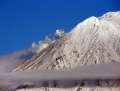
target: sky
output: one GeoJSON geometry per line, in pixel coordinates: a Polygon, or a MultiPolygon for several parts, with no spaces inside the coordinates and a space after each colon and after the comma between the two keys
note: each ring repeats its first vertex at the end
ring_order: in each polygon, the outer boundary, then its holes
{"type": "Polygon", "coordinates": [[[27,48],[34,42],[36,42],[36,43],[40,40],[44,40],[45,36],[47,35],[54,34],[57,29],[63,29],[67,32],[68,32],[78,24],[87,18],[94,16],[98,17],[104,14],[105,13],[112,11],[112,12],[119,11],[120,9],[120,0],[0,0],[0,54],[7,54],[13,52],[13,51],[22,49],[27,48]]]}

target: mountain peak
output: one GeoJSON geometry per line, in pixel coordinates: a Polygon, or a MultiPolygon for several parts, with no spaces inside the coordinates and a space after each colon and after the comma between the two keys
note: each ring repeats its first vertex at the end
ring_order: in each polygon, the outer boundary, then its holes
{"type": "Polygon", "coordinates": [[[107,13],[107,14],[102,16],[102,17],[97,18],[93,16],[80,23],[68,33],[55,42],[54,42],[49,46],[44,49],[38,53],[32,58],[21,65],[12,71],[30,70],[33,69],[41,69],[39,68],[47,69],[51,69],[68,68],[78,66],[87,65],[104,63],[109,62],[116,62],[120,61],[120,26],[118,23],[117,19],[119,19],[120,18],[119,15],[120,12],[117,12],[113,13],[107,13]],[[115,17],[112,18],[107,16],[111,14],[115,17]]]}

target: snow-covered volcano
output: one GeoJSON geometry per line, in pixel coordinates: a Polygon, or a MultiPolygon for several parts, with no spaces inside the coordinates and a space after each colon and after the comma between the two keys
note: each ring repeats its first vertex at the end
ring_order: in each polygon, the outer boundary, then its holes
{"type": "Polygon", "coordinates": [[[99,64],[109,62],[119,62],[120,60],[120,12],[109,12],[101,17],[97,18],[93,16],[80,23],[68,33],[58,40],[53,43],[49,46],[41,51],[32,58],[21,65],[12,71],[18,71],[36,69],[42,69],[40,68],[47,69],[51,69],[68,68],[78,66],[95,64],[99,64]]]}
{"type": "MultiPolygon", "coordinates": [[[[1,88],[0,91],[120,91],[120,81],[119,79],[115,80],[108,80],[110,79],[104,80],[99,79],[91,80],[79,80],[66,83],[63,82],[62,84],[54,80],[55,78],[57,79],[60,77],[64,78],[62,74],[58,73],[58,74],[53,72],[54,77],[51,78],[53,82],[42,81],[47,79],[44,78],[50,79],[49,78],[49,74],[44,72],[47,72],[45,71],[41,71],[38,69],[50,69],[52,70],[46,70],[51,74],[50,78],[53,75],[50,72],[54,71],[53,69],[57,69],[73,68],[77,66],[81,67],[84,66],[80,69],[77,69],[78,73],[78,75],[82,76],[83,75],[79,73],[84,73],[83,76],[85,75],[90,76],[92,79],[96,76],[102,75],[102,72],[108,72],[103,69],[106,67],[100,66],[99,65],[99,64],[112,63],[120,62],[120,11],[116,12],[109,12],[98,18],[93,16],[80,23],[68,33],[63,36],[61,36],[59,40],[55,41],[48,46],[42,50],[37,52],[32,58],[24,62],[24,63],[13,70],[13,73],[11,73],[0,75],[0,86],[1,88]],[[99,66],[100,67],[104,67],[98,72],[100,73],[96,75],[96,67],[91,68],[90,66],[90,70],[89,75],[81,71],[85,71],[84,68],[88,73],[89,69],[85,68],[88,65],[94,65],[93,64],[97,65],[99,70],[99,66]],[[8,87],[7,88],[1,87],[2,85],[7,85],[8,87]],[[34,70],[32,71],[23,71],[25,70],[34,70]],[[36,86],[35,82],[36,83],[41,83],[36,86]],[[34,83],[30,83],[28,80],[30,79],[29,80],[34,83]],[[28,78],[23,78],[26,77],[28,78]],[[36,79],[39,78],[41,79],[36,79]]],[[[74,74],[69,73],[74,71],[75,70],[68,71],[68,75],[63,69],[62,71],[69,77],[79,77],[74,74]]],[[[118,76],[120,75],[117,68],[117,72],[113,72],[118,76]]],[[[115,74],[111,75],[109,69],[108,69],[104,69],[109,71],[109,75],[111,76],[115,74]]],[[[57,72],[58,72],[58,70],[54,70],[57,72]]],[[[104,77],[106,75],[103,75],[103,79],[104,77]]],[[[111,68],[110,66],[109,64],[109,68],[111,68]]]]}

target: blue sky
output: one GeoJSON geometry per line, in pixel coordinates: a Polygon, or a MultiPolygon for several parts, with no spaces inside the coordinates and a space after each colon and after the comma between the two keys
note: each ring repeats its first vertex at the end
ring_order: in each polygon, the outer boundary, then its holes
{"type": "Polygon", "coordinates": [[[112,11],[119,11],[120,9],[120,0],[0,0],[0,54],[4,54],[12,52],[16,50],[17,50],[29,47],[30,46],[32,42],[37,42],[44,39],[46,35],[53,34],[55,33],[56,29],[63,29],[67,32],[69,31],[79,23],[91,16],[95,16],[97,17],[102,15],[107,12],[112,11]]]}

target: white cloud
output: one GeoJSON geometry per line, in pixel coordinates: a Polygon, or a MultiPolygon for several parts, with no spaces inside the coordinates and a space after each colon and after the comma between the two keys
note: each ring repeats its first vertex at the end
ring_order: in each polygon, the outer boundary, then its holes
{"type": "Polygon", "coordinates": [[[39,43],[37,45],[34,41],[32,44],[30,48],[29,49],[34,53],[38,53],[43,49],[50,45],[50,44],[54,42],[47,36],[46,36],[45,40],[37,42],[39,43]]]}
{"type": "Polygon", "coordinates": [[[62,29],[59,30],[57,29],[55,34],[53,36],[51,35],[50,37],[48,36],[45,37],[45,40],[42,40],[38,42],[38,43],[37,45],[34,41],[32,44],[30,48],[30,49],[33,53],[37,53],[41,51],[41,50],[45,48],[55,41],[55,39],[58,39],[62,37],[65,33],[66,32],[62,29]],[[53,38],[50,38],[51,37],[53,38]]]}
{"type": "Polygon", "coordinates": [[[53,35],[57,38],[58,38],[62,37],[65,33],[66,32],[62,29],[59,30],[57,29],[55,34],[53,35]]]}

